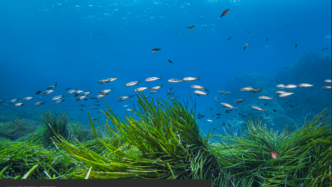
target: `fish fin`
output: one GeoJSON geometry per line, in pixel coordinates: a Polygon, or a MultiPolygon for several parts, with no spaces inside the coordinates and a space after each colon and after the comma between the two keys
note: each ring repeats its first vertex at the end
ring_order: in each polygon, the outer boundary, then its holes
{"type": "Polygon", "coordinates": [[[55,89],[57,86],[57,81],[55,84],[55,89]]]}

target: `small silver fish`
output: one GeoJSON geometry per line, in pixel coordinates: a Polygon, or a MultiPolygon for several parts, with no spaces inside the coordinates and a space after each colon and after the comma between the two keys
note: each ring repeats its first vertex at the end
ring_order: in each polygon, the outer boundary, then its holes
{"type": "Polygon", "coordinates": [[[102,98],[106,96],[107,95],[108,95],[108,93],[106,94],[99,94],[98,93],[97,98],[102,98]]]}
{"type": "Polygon", "coordinates": [[[87,97],[88,96],[83,95],[85,96],[81,96],[75,99],[75,101],[80,101],[87,97]]]}
{"type": "Polygon", "coordinates": [[[283,89],[285,88],[285,85],[283,84],[279,84],[275,86],[278,88],[283,89]]]}
{"type": "Polygon", "coordinates": [[[140,88],[136,88],[135,91],[138,92],[143,91],[149,89],[149,87],[138,87],[140,88]]]}
{"type": "Polygon", "coordinates": [[[104,80],[100,80],[96,83],[99,84],[103,84],[108,82],[108,80],[106,79],[104,80]]]}
{"type": "Polygon", "coordinates": [[[295,93],[287,92],[286,92],[281,94],[280,93],[279,97],[287,97],[295,93]]]}
{"type": "Polygon", "coordinates": [[[67,92],[66,95],[68,95],[72,94],[76,92],[76,90],[71,90],[67,92]]]}
{"type": "Polygon", "coordinates": [[[330,83],[331,83],[331,79],[326,79],[325,82],[330,83]]]}
{"type": "Polygon", "coordinates": [[[130,82],[124,85],[127,87],[133,86],[138,84],[139,83],[141,82],[139,81],[132,81],[134,82],[130,82]]]}
{"type": "Polygon", "coordinates": [[[156,90],[152,90],[151,89],[150,94],[154,94],[160,92],[156,90]]]}
{"type": "Polygon", "coordinates": [[[55,90],[47,90],[45,91],[40,95],[44,96],[49,95],[51,93],[55,92],[55,90]]]}
{"type": "Polygon", "coordinates": [[[281,95],[279,94],[287,93],[284,91],[276,91],[275,93],[281,95]]]}
{"type": "Polygon", "coordinates": [[[16,107],[23,106],[25,104],[23,103],[17,103],[13,105],[16,107]]]}
{"type": "Polygon", "coordinates": [[[129,105],[123,105],[123,107],[126,107],[124,108],[131,106],[129,105]]]}
{"type": "Polygon", "coordinates": [[[110,78],[105,80],[107,80],[107,82],[112,82],[116,80],[118,80],[118,78],[110,78]]]}
{"type": "Polygon", "coordinates": [[[14,99],[13,99],[9,101],[9,104],[15,103],[18,99],[18,98],[14,99]]]}
{"type": "Polygon", "coordinates": [[[156,86],[151,88],[150,91],[155,91],[163,87],[163,85],[159,86],[156,86]]]}
{"type": "Polygon", "coordinates": [[[174,79],[169,79],[168,82],[175,83],[184,82],[184,80],[174,79]]]}
{"type": "Polygon", "coordinates": [[[22,99],[22,103],[23,102],[33,99],[33,97],[31,96],[27,97],[26,97],[22,99]]]}
{"type": "Polygon", "coordinates": [[[202,86],[196,85],[192,85],[191,88],[197,89],[209,92],[209,90],[208,90],[202,86]]]}
{"type": "Polygon", "coordinates": [[[227,103],[222,103],[220,104],[224,107],[230,108],[236,110],[237,108],[227,103]]]}
{"type": "Polygon", "coordinates": [[[54,100],[52,101],[60,99],[65,96],[63,95],[57,95],[59,96],[55,96],[51,99],[54,100]]]}
{"type": "Polygon", "coordinates": [[[135,96],[137,95],[130,95],[128,96],[123,96],[117,99],[118,102],[122,101],[128,98],[130,98],[135,96]]]}
{"type": "Polygon", "coordinates": [[[132,109],[126,109],[126,111],[131,112],[132,112],[132,109]]]}
{"type": "Polygon", "coordinates": [[[1,103],[5,102],[5,100],[0,100],[0,104],[1,103]]]}
{"type": "Polygon", "coordinates": [[[289,84],[291,85],[287,85],[283,88],[289,89],[292,89],[297,88],[297,85],[289,84]]]}
{"type": "Polygon", "coordinates": [[[53,89],[55,89],[57,85],[57,82],[55,85],[51,85],[45,88],[48,90],[53,89]]]}
{"type": "Polygon", "coordinates": [[[218,93],[222,94],[220,95],[225,95],[229,96],[230,91],[228,92],[222,90],[218,90],[218,93]]]}
{"type": "Polygon", "coordinates": [[[154,81],[162,78],[160,77],[148,77],[150,78],[146,78],[145,81],[148,82],[154,81]]]}
{"type": "Polygon", "coordinates": [[[265,112],[267,110],[264,110],[261,108],[257,106],[252,106],[253,109],[260,111],[264,111],[265,112]]]}
{"type": "Polygon", "coordinates": [[[39,106],[45,103],[43,102],[37,102],[33,105],[38,106],[39,106]]]}
{"type": "Polygon", "coordinates": [[[215,97],[215,98],[218,103],[218,97],[215,97]]]}
{"type": "Polygon", "coordinates": [[[331,89],[331,86],[326,86],[322,87],[322,88],[326,90],[331,89]]]}
{"type": "Polygon", "coordinates": [[[208,93],[198,90],[194,90],[194,93],[199,96],[200,95],[208,95],[208,93]]]}
{"type": "Polygon", "coordinates": [[[272,98],[265,96],[259,96],[258,98],[262,100],[274,100],[274,98],[272,98]]]}
{"type": "Polygon", "coordinates": [[[96,106],[100,106],[100,104],[96,103],[93,104],[96,106]]]}
{"type": "Polygon", "coordinates": [[[183,78],[183,81],[192,81],[199,80],[200,77],[197,78],[193,77],[187,77],[183,78]]]}
{"type": "Polygon", "coordinates": [[[101,91],[97,94],[100,95],[104,95],[114,90],[111,89],[106,89],[101,91]]]}
{"type": "Polygon", "coordinates": [[[315,86],[310,84],[304,83],[300,84],[299,83],[298,87],[305,88],[315,86]]]}
{"type": "Polygon", "coordinates": [[[255,90],[251,87],[246,87],[239,89],[243,92],[251,92],[255,90]]]}
{"type": "Polygon", "coordinates": [[[51,105],[58,104],[59,104],[65,101],[64,99],[61,99],[53,101],[53,104],[51,105]]]}

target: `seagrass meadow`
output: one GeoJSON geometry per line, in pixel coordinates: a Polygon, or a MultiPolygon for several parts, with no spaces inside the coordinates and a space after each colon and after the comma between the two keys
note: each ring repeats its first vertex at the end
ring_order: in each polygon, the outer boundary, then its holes
{"type": "Polygon", "coordinates": [[[311,119],[305,119],[303,124],[296,128],[289,126],[282,130],[270,129],[258,119],[251,119],[238,131],[224,125],[223,127],[232,130],[232,134],[217,134],[212,131],[206,134],[202,134],[196,121],[196,98],[190,96],[187,101],[181,101],[166,99],[148,100],[143,94],[139,94],[137,102],[133,103],[133,114],[122,117],[116,114],[109,108],[102,112],[107,118],[105,123],[98,122],[94,123],[89,115],[91,129],[70,121],[65,112],[58,115],[46,111],[40,114],[42,126],[34,126],[24,127],[18,120],[12,124],[0,124],[0,179],[7,179],[153,179],[211,179],[214,187],[223,186],[304,186],[324,187],[331,185],[331,120],[325,109],[311,119]],[[275,150],[279,157],[276,159],[271,156],[270,150],[275,150]]]}

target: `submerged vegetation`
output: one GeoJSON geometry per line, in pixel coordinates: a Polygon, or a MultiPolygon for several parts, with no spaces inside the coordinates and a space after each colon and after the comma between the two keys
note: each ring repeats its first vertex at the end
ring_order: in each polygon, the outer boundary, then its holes
{"type": "Polygon", "coordinates": [[[75,123],[68,124],[66,115],[62,113],[58,119],[49,112],[44,112],[43,121],[43,127],[47,132],[38,130],[33,133],[42,132],[47,143],[43,145],[34,140],[39,136],[34,136],[28,141],[20,142],[7,139],[0,139],[0,169],[0,178],[6,178],[71,179],[75,178],[84,179],[211,179],[214,186],[328,186],[331,181],[329,169],[331,165],[331,120],[327,115],[327,110],[323,111],[297,129],[288,128],[280,131],[270,129],[258,119],[257,121],[250,119],[239,133],[232,129],[233,135],[212,134],[202,135],[195,119],[195,102],[190,96],[193,106],[189,108],[189,100],[183,104],[175,100],[147,100],[144,95],[138,95],[138,102],[134,104],[133,114],[122,118],[112,112],[109,107],[104,113],[108,119],[103,126],[94,124],[90,118],[91,131],[75,123]],[[271,156],[272,149],[280,156],[276,159],[271,156]]]}

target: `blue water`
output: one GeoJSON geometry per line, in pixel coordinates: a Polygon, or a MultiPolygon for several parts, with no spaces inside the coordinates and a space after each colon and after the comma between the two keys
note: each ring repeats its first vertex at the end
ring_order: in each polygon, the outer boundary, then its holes
{"type": "MultiPolygon", "coordinates": [[[[125,110],[122,105],[130,104],[129,99],[122,102],[115,101],[118,97],[134,94],[136,87],[124,87],[125,83],[141,80],[140,86],[164,86],[159,93],[151,95],[155,98],[159,97],[164,98],[168,88],[176,84],[174,91],[179,100],[186,99],[189,92],[194,93],[190,85],[197,84],[203,86],[210,90],[209,95],[197,98],[197,109],[208,116],[206,110],[212,106],[224,114],[225,108],[221,108],[220,103],[226,96],[221,96],[217,91],[226,89],[227,82],[238,76],[253,73],[266,75],[274,79],[280,69],[287,65],[293,65],[306,51],[314,51],[320,54],[331,54],[331,0],[310,0],[275,0],[271,1],[259,0],[237,0],[223,1],[219,0],[189,1],[174,0],[168,1],[153,0],[149,1],[104,1],[68,0],[28,1],[0,1],[0,8],[0,68],[0,98],[7,96],[5,103],[14,98],[22,99],[27,96],[34,96],[34,99],[26,102],[25,106],[17,107],[10,105],[0,104],[0,108],[3,121],[21,117],[40,120],[35,112],[48,110],[60,112],[66,109],[76,121],[87,124],[88,116],[86,112],[90,111],[93,117],[99,117],[103,123],[106,118],[94,111],[92,100],[75,102],[69,99],[75,96],[65,97],[66,102],[56,105],[51,104],[51,97],[65,93],[68,87],[92,92],[90,96],[96,96],[99,91],[111,88],[115,89],[105,99],[114,112],[124,116],[125,110]],[[34,94],[39,90],[45,91],[46,86],[58,84],[57,91],[40,99],[34,94]],[[168,83],[167,79],[174,78],[181,79],[188,76],[200,77],[200,81],[179,83],[168,83]],[[120,79],[113,82],[100,85],[96,84],[98,80],[117,77],[120,79]],[[145,83],[144,78],[159,76],[162,80],[145,83]],[[50,101],[42,106],[34,106],[35,101],[50,101]],[[229,13],[219,20],[220,15],[225,9],[230,9],[229,13]],[[159,52],[151,53],[152,48],[161,48],[159,52]],[[83,112],[77,104],[86,104],[83,112]],[[195,25],[195,29],[187,29],[188,25],[195,25]],[[218,104],[213,97],[219,96],[218,104]],[[242,50],[247,42],[249,47],[242,50]],[[328,50],[320,51],[327,46],[328,50]],[[168,59],[174,62],[169,64],[168,59]]],[[[107,109],[102,100],[100,109],[107,109]]],[[[289,84],[298,84],[307,82],[290,82],[289,84]]],[[[330,90],[327,96],[331,100],[330,90]]],[[[221,125],[214,121],[215,126],[221,125]]],[[[143,91],[147,96],[149,91],[143,91]]],[[[325,79],[331,79],[330,75],[325,79]]],[[[204,122],[209,118],[203,118],[204,122]]]]}

